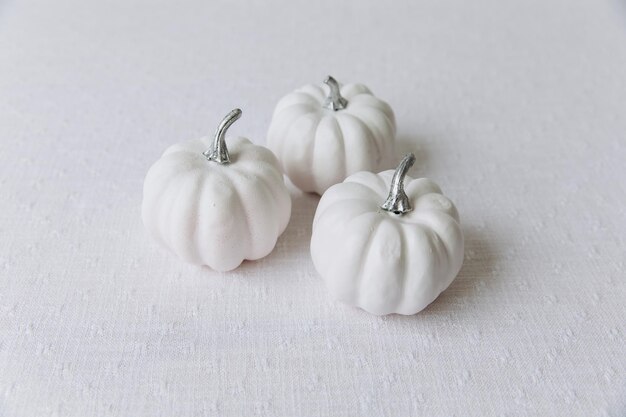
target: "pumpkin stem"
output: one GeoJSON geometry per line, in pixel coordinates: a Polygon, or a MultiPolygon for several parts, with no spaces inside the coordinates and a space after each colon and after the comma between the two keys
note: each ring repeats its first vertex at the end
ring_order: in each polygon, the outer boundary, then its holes
{"type": "Polygon", "coordinates": [[[404,190],[404,180],[407,173],[410,168],[414,163],[416,159],[414,153],[410,153],[405,155],[396,170],[392,179],[390,191],[388,197],[381,207],[382,209],[398,215],[402,215],[412,210],[408,197],[404,190]]]}
{"type": "Polygon", "coordinates": [[[345,98],[341,96],[339,84],[332,76],[328,76],[324,81],[325,84],[329,86],[330,90],[329,94],[326,99],[323,105],[324,108],[329,109],[335,111],[341,110],[347,107],[348,102],[345,98]]]}
{"type": "Polygon", "coordinates": [[[214,161],[221,164],[226,164],[230,163],[230,159],[227,147],[225,141],[225,134],[228,129],[235,121],[241,117],[242,111],[237,108],[229,112],[221,121],[215,133],[212,147],[202,154],[210,161],[214,161]]]}

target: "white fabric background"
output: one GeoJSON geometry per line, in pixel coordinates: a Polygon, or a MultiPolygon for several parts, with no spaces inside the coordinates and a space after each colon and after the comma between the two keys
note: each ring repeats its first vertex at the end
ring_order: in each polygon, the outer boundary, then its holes
{"type": "Polygon", "coordinates": [[[626,2],[619,0],[499,1],[428,0],[385,4],[378,1],[252,2],[200,1],[2,1],[0,10],[0,416],[353,416],[483,416],[622,416],[626,414],[626,2]],[[396,109],[401,150],[415,150],[419,160],[412,174],[432,177],[458,205],[466,235],[466,260],[458,278],[440,298],[419,315],[378,317],[330,302],[309,258],[310,224],[319,198],[294,191],[291,223],[271,256],[224,275],[182,263],[149,241],[140,220],[142,180],[150,164],[173,142],[212,133],[219,119],[237,105],[245,111],[232,132],[263,144],[274,104],[283,94],[305,83],[321,81],[329,72],[342,82],[363,81],[396,109]]]}

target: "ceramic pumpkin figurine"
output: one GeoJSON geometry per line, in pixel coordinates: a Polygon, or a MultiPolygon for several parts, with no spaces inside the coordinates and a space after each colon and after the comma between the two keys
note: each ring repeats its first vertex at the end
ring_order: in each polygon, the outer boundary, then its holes
{"type": "Polygon", "coordinates": [[[449,286],[461,268],[464,252],[464,242],[457,211],[452,202],[442,194],[438,186],[428,178],[412,179],[405,175],[415,159],[412,153],[404,158],[395,172],[391,170],[379,173],[361,172],[348,177],[344,182],[332,187],[322,196],[315,215],[311,243],[312,260],[332,296],[336,299],[378,315],[394,313],[410,315],[421,311],[449,286]]]}
{"type": "Polygon", "coordinates": [[[330,76],[324,81],[325,85],[307,85],[283,97],[276,106],[267,137],[267,145],[276,155],[284,172],[297,187],[306,192],[314,192],[321,194],[329,187],[344,180],[347,176],[360,171],[372,171],[377,172],[388,167],[393,158],[396,127],[394,113],[387,103],[375,97],[368,88],[361,84],[348,84],[340,87],[336,80],[330,76]]]}
{"type": "Polygon", "coordinates": [[[220,272],[235,269],[244,259],[253,260],[267,256],[274,247],[278,238],[286,228],[291,213],[291,199],[275,156],[266,148],[255,145],[243,137],[225,138],[226,131],[241,115],[241,110],[235,109],[222,120],[212,140],[208,138],[195,139],[171,146],[149,170],[144,183],[144,196],[142,206],[142,216],[145,226],[153,237],[187,262],[206,265],[220,272]]]}

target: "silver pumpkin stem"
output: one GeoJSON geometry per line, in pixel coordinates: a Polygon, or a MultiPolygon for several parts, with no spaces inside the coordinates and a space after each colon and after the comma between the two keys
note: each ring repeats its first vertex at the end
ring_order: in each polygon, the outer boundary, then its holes
{"type": "Polygon", "coordinates": [[[236,108],[229,112],[221,121],[215,133],[212,147],[202,154],[210,161],[214,161],[221,164],[226,164],[230,163],[229,153],[225,141],[225,134],[228,129],[235,121],[241,117],[242,113],[240,109],[236,108]]]}
{"type": "Polygon", "coordinates": [[[396,170],[392,179],[390,191],[387,200],[382,204],[381,208],[397,215],[402,215],[412,210],[408,197],[404,190],[404,180],[408,171],[414,163],[416,159],[414,153],[410,153],[405,155],[396,170]]]}
{"type": "Polygon", "coordinates": [[[348,102],[345,98],[341,96],[339,83],[331,76],[328,76],[323,82],[330,87],[330,92],[323,105],[324,108],[329,109],[335,111],[341,110],[347,107],[348,102]]]}

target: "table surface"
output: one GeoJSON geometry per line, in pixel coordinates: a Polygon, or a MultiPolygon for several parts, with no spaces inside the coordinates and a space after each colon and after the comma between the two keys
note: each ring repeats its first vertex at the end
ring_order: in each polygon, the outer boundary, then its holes
{"type": "Polygon", "coordinates": [[[106,1],[59,0],[54,2],[9,0],[0,3],[0,403],[0,416],[341,416],[480,416],[624,416],[626,412],[626,4],[623,0],[477,1],[348,2],[106,1]],[[271,255],[226,274],[184,264],[151,241],[139,220],[143,178],[148,168],[171,143],[212,133],[219,119],[234,106],[245,112],[233,131],[263,145],[275,102],[284,94],[304,84],[319,82],[329,73],[342,82],[363,82],[395,108],[398,125],[398,154],[412,149],[419,159],[411,175],[431,177],[458,206],[466,239],[465,265],[449,289],[419,315],[378,317],[331,301],[309,258],[311,223],[319,198],[292,190],[293,210],[290,224],[271,255]]]}

